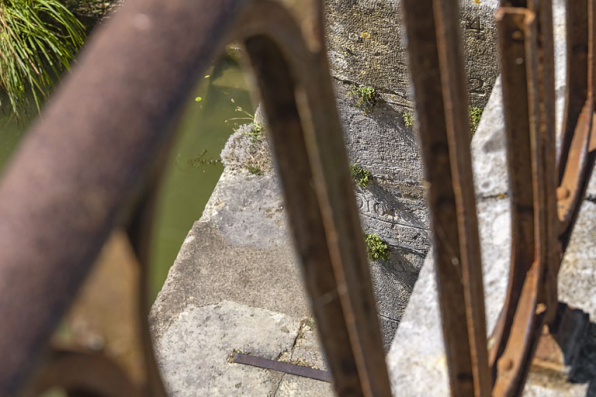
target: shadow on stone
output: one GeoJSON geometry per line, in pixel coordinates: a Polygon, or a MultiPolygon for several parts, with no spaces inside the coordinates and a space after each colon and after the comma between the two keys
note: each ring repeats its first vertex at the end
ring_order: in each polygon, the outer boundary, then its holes
{"type": "Polygon", "coordinates": [[[580,351],[577,365],[577,369],[570,380],[573,383],[587,383],[589,384],[586,396],[589,397],[596,397],[596,323],[590,322],[588,330],[582,349],[580,351]]]}

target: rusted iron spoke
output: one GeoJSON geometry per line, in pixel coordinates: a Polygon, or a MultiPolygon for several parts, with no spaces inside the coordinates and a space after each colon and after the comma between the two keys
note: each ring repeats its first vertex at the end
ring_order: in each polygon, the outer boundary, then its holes
{"type": "Polygon", "coordinates": [[[349,172],[345,142],[336,107],[333,87],[329,69],[325,47],[315,55],[314,69],[307,74],[302,74],[301,81],[304,91],[299,92],[299,96],[308,106],[301,107],[301,114],[310,116],[310,128],[305,129],[306,141],[313,168],[314,181],[322,212],[331,253],[338,290],[345,312],[353,350],[356,357],[360,375],[371,396],[391,396],[389,377],[386,366],[377,310],[360,219],[355,199],[353,182],[349,172]]]}
{"type": "MultiPolygon", "coordinates": [[[[365,325],[371,316],[363,317],[360,313],[349,310],[342,301],[341,295],[347,293],[346,287],[336,280],[336,273],[330,252],[330,237],[327,232],[329,225],[324,225],[316,187],[321,182],[313,172],[296,99],[297,84],[293,73],[277,45],[271,40],[263,36],[247,39],[246,46],[260,88],[279,172],[281,177],[286,205],[298,253],[301,259],[306,286],[312,301],[312,306],[338,394],[342,396],[390,396],[390,391],[377,317],[371,288],[363,290],[362,286],[370,282],[370,277],[359,280],[359,285],[348,285],[347,288],[356,299],[362,299],[372,303],[371,309],[373,324],[365,325]],[[350,327],[350,322],[355,322],[376,332],[375,339],[361,340],[350,327]],[[370,372],[371,366],[363,366],[358,360],[369,360],[377,357],[375,372],[370,372]],[[371,349],[367,352],[362,351],[363,347],[371,349]]],[[[368,275],[368,263],[364,261],[360,264],[368,275]]],[[[329,134],[341,134],[340,129],[325,132],[329,134]]],[[[311,115],[321,110],[310,108],[311,115]]],[[[314,88],[303,86],[299,88],[309,90],[314,88]]],[[[343,234],[341,230],[336,230],[335,235],[343,234]]],[[[361,231],[357,238],[363,242],[361,231]]],[[[345,269],[346,264],[340,263],[341,268],[345,269]]],[[[343,166],[347,169],[347,161],[343,166]]]]}
{"type": "Polygon", "coordinates": [[[121,206],[141,181],[159,148],[171,136],[168,131],[198,76],[204,72],[222,44],[222,36],[229,28],[239,10],[237,2],[230,0],[206,2],[131,0],[100,28],[79,58],[77,67],[44,109],[44,116],[34,126],[4,174],[0,190],[0,315],[3,321],[0,330],[0,395],[14,395],[28,379],[36,365],[36,360],[82,283],[101,247],[119,220],[121,206]],[[173,64],[181,72],[171,73],[173,64]],[[140,16],[142,23],[130,23],[140,16]],[[199,27],[202,33],[189,35],[199,27]]]}
{"type": "Polygon", "coordinates": [[[566,96],[562,132],[562,140],[559,148],[558,161],[559,182],[562,180],[569,154],[571,143],[583,108],[587,99],[588,89],[588,35],[589,25],[588,6],[589,0],[567,0],[566,5],[566,49],[567,69],[566,96]]]}
{"type": "Polygon", "coordinates": [[[416,100],[416,108],[421,149],[428,186],[427,196],[431,217],[431,229],[434,241],[434,253],[442,323],[452,396],[489,396],[491,387],[488,366],[480,247],[477,226],[470,148],[470,131],[467,116],[467,98],[462,59],[458,17],[458,3],[451,1],[446,3],[415,0],[407,0],[403,2],[408,39],[408,50],[416,100]]]}
{"type": "Polygon", "coordinates": [[[349,332],[345,325],[345,319],[338,293],[317,198],[312,183],[313,178],[300,120],[295,101],[295,84],[287,64],[276,45],[267,38],[257,37],[246,41],[246,48],[259,84],[271,139],[283,188],[285,203],[298,254],[302,263],[306,288],[312,300],[315,317],[323,345],[329,357],[331,370],[335,377],[334,385],[339,395],[364,395],[358,373],[353,352],[345,347],[350,345],[349,332]],[[339,361],[347,363],[343,368],[339,361]]]}
{"type": "MultiPolygon", "coordinates": [[[[595,72],[596,40],[594,36],[596,21],[596,8],[593,1],[589,1],[583,10],[584,14],[582,21],[588,19],[588,28],[584,30],[582,35],[571,28],[568,31],[568,36],[577,36],[576,40],[586,42],[586,48],[582,47],[578,61],[583,61],[581,66],[586,75],[585,84],[578,99],[569,94],[567,98],[563,141],[561,145],[564,150],[561,155],[560,171],[562,175],[560,185],[557,191],[558,201],[558,213],[561,223],[559,233],[563,252],[567,248],[575,222],[579,213],[592,171],[595,159],[593,144],[595,91],[594,87],[596,80],[595,72]],[[580,112],[574,124],[572,121],[576,110],[581,106],[580,112]],[[585,98],[582,104],[576,101],[585,98]]],[[[573,10],[570,14],[574,15],[579,11],[573,10]]],[[[569,83],[571,83],[572,77],[568,76],[569,83]]]]}
{"type": "Polygon", "coordinates": [[[462,41],[460,36],[459,5],[457,0],[434,0],[435,18],[437,26],[437,33],[446,125],[453,176],[452,181],[457,211],[463,286],[466,303],[468,329],[473,367],[476,396],[490,396],[490,377],[488,369],[488,359],[481,254],[476,209],[472,163],[470,145],[471,139],[467,106],[468,100],[462,41]]]}
{"type": "MultiPolygon", "coordinates": [[[[518,396],[522,391],[547,313],[548,304],[552,305],[551,312],[556,310],[556,289],[543,286],[543,280],[547,273],[548,265],[553,266],[555,247],[549,253],[549,245],[556,230],[552,212],[548,214],[548,206],[553,204],[554,192],[553,174],[546,174],[547,169],[554,170],[553,162],[546,163],[545,156],[552,152],[553,132],[544,124],[549,116],[545,114],[547,108],[552,105],[550,78],[544,72],[552,65],[550,56],[543,44],[550,40],[548,30],[539,30],[540,23],[550,23],[550,9],[541,9],[534,4],[534,10],[549,13],[545,18],[541,19],[539,14],[523,8],[501,8],[498,16],[502,54],[504,108],[508,145],[508,161],[511,166],[516,161],[510,156],[522,154],[511,147],[513,124],[526,120],[527,130],[518,132],[530,137],[531,182],[534,223],[534,245],[526,248],[532,248],[534,257],[529,270],[526,263],[516,261],[516,252],[512,251],[512,259],[506,303],[494,333],[495,343],[490,357],[495,379],[494,396],[518,396]],[[518,97],[518,105],[526,112],[524,116],[521,110],[514,118],[512,91],[514,87],[510,84],[516,81],[523,85],[517,91],[526,91],[527,97],[518,97]]],[[[512,220],[516,217],[515,206],[517,198],[512,186],[512,220]]],[[[518,187],[512,180],[518,176],[510,167],[510,185],[518,187]]],[[[512,240],[516,239],[515,226],[512,226],[512,240]]],[[[525,250],[525,261],[529,260],[530,251],[525,250]]],[[[515,240],[511,249],[515,251],[515,240]]]]}
{"type": "Polygon", "coordinates": [[[526,21],[534,18],[534,13],[522,8],[500,8],[497,14],[497,21],[501,51],[501,63],[506,136],[511,208],[511,260],[507,295],[500,317],[494,330],[490,361],[494,380],[498,376],[497,363],[504,351],[511,335],[511,329],[528,272],[534,262],[535,249],[534,220],[534,204],[532,154],[530,135],[530,114],[526,66],[526,21]]]}
{"type": "MultiPolygon", "coordinates": [[[[530,75],[528,80],[530,97],[530,103],[538,110],[531,110],[530,114],[539,113],[539,119],[530,121],[536,130],[534,134],[534,143],[539,138],[541,147],[533,149],[541,159],[532,161],[537,172],[535,178],[536,188],[540,196],[537,202],[539,212],[535,228],[535,232],[539,239],[539,245],[536,249],[545,265],[544,286],[540,291],[541,299],[547,306],[546,323],[553,321],[556,315],[558,305],[557,280],[558,267],[561,259],[561,252],[557,237],[558,233],[558,222],[556,195],[556,188],[558,184],[556,157],[555,78],[554,51],[553,13],[551,0],[532,0],[529,5],[530,10],[536,14],[537,34],[535,42],[536,48],[536,57],[531,59],[537,65],[529,68],[529,72],[536,71],[537,75],[530,75]]],[[[527,41],[527,45],[533,45],[532,41],[527,41]]]]}

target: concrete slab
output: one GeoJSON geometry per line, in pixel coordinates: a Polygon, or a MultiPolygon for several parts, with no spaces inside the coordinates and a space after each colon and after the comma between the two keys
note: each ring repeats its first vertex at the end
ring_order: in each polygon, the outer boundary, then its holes
{"type": "Polygon", "coordinates": [[[273,396],[279,385],[281,374],[253,367],[230,363],[229,358],[236,351],[276,360],[283,352],[292,350],[300,329],[300,323],[286,315],[226,301],[217,304],[200,307],[189,304],[177,317],[169,328],[157,342],[158,361],[170,396],[177,397],[216,396],[273,396]]]}

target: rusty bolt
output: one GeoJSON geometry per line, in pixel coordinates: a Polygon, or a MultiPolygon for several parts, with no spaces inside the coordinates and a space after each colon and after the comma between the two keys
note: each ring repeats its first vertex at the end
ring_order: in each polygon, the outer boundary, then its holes
{"type": "Polygon", "coordinates": [[[562,186],[558,188],[557,189],[556,193],[558,201],[559,200],[564,200],[568,198],[570,194],[570,190],[566,187],[562,186]]]}
{"type": "Polygon", "coordinates": [[[504,357],[499,360],[498,365],[500,371],[506,372],[510,371],[513,367],[513,362],[510,358],[504,357]]]}

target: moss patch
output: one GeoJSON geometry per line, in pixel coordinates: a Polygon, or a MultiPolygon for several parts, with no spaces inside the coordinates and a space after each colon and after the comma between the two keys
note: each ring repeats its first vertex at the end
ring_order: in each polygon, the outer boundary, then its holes
{"type": "Polygon", "coordinates": [[[482,108],[470,106],[469,109],[469,116],[470,120],[471,132],[473,134],[475,133],[478,127],[483,113],[483,109],[482,108]]]}
{"type": "Polygon", "coordinates": [[[365,241],[367,246],[367,250],[368,258],[373,261],[376,260],[388,261],[390,256],[388,244],[384,241],[375,233],[374,235],[368,234],[365,235],[365,241]]]}
{"type": "Polygon", "coordinates": [[[254,175],[261,176],[263,175],[263,170],[257,166],[249,165],[246,167],[249,172],[250,173],[254,175]]]}
{"type": "Polygon", "coordinates": [[[350,169],[351,175],[355,182],[357,186],[362,187],[367,187],[372,179],[372,173],[369,171],[363,168],[356,163],[351,165],[350,164],[350,169]]]}

